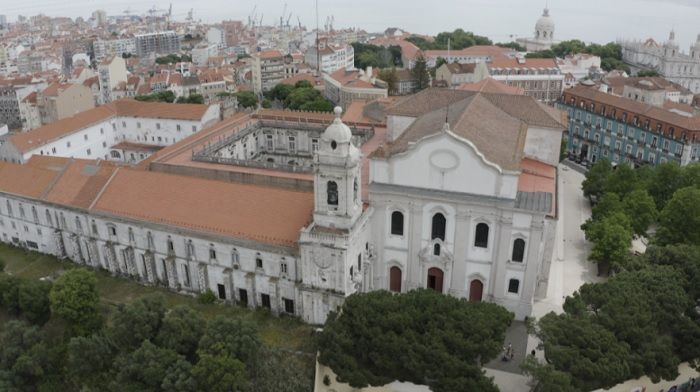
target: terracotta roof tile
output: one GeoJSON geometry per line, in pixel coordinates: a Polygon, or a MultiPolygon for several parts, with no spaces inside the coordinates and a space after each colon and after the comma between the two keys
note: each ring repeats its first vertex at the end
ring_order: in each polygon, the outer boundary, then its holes
{"type": "Polygon", "coordinates": [[[145,221],[177,226],[185,228],[280,246],[295,247],[302,227],[310,222],[314,206],[313,193],[270,188],[253,185],[239,184],[129,169],[120,169],[111,180],[93,207],[94,210],[145,221]]]}

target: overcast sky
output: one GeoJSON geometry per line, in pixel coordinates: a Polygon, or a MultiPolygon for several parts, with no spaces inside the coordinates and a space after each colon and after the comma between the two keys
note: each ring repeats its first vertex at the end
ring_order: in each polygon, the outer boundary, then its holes
{"type": "MultiPolygon", "coordinates": [[[[381,31],[387,27],[401,27],[412,32],[431,34],[460,27],[490,37],[496,41],[507,41],[512,36],[530,36],[547,0],[442,0],[438,1],[406,0],[319,0],[322,26],[327,15],[334,15],[336,27],[360,27],[370,31],[381,31]]],[[[556,38],[561,39],[580,38],[584,40],[604,43],[621,37],[666,39],[670,30],[675,29],[678,43],[685,49],[693,42],[700,31],[700,0],[548,0],[550,12],[556,23],[556,38]]],[[[20,14],[27,16],[42,13],[53,16],[88,17],[93,10],[104,9],[111,15],[128,10],[141,14],[152,6],[165,9],[172,3],[174,19],[183,20],[189,8],[194,8],[194,17],[210,23],[225,19],[246,19],[257,3],[258,15],[264,14],[263,24],[278,21],[285,3],[293,14],[291,23],[296,23],[298,15],[304,25],[315,25],[314,0],[91,0],[0,0],[0,13],[7,14],[12,21],[20,14]]]]}

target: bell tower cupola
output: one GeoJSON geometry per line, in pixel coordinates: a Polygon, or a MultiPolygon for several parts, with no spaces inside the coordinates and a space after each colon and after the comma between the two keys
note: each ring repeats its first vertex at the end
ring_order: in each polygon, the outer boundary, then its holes
{"type": "Polygon", "coordinates": [[[362,212],[361,187],[361,151],[351,143],[353,138],[351,129],[341,121],[342,110],[339,106],[334,109],[335,118],[322,135],[319,148],[314,157],[314,181],[315,203],[314,218],[315,224],[324,227],[343,229],[350,229],[362,212]]]}

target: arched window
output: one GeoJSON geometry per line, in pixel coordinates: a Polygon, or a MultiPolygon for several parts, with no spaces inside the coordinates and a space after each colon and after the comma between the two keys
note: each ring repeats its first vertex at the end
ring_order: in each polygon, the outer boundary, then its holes
{"type": "Polygon", "coordinates": [[[513,245],[512,256],[511,260],[515,262],[522,262],[524,258],[525,246],[525,241],[519,238],[514,241],[513,245]]]}
{"type": "Polygon", "coordinates": [[[391,235],[398,235],[402,236],[404,232],[404,218],[403,213],[398,211],[394,211],[391,216],[391,235]]]}
{"type": "Polygon", "coordinates": [[[44,212],[46,212],[46,218],[47,224],[52,227],[53,227],[53,220],[50,212],[48,209],[44,212]]]}
{"type": "Polygon", "coordinates": [[[511,293],[517,294],[519,291],[519,280],[517,279],[510,279],[509,282],[508,288],[508,292],[511,293]]]}
{"type": "Polygon", "coordinates": [[[327,184],[327,201],[328,205],[332,205],[337,206],[338,204],[338,187],[336,182],[332,181],[328,181],[327,184]]]}
{"type": "Polygon", "coordinates": [[[398,267],[394,266],[390,268],[390,278],[389,287],[390,291],[395,292],[401,292],[402,270],[398,267]]]}
{"type": "Polygon", "coordinates": [[[476,227],[475,239],[474,246],[477,247],[486,248],[488,247],[489,227],[486,223],[479,223],[476,227]]]}
{"type": "Polygon", "coordinates": [[[439,243],[435,243],[434,246],[433,252],[435,256],[440,256],[441,248],[439,243]]]}
{"type": "Polygon", "coordinates": [[[432,224],[431,239],[438,238],[445,242],[446,223],[446,219],[442,213],[436,213],[432,219],[432,224]]]}
{"type": "Polygon", "coordinates": [[[115,159],[121,159],[121,155],[120,152],[114,150],[110,152],[111,157],[115,159]]]}

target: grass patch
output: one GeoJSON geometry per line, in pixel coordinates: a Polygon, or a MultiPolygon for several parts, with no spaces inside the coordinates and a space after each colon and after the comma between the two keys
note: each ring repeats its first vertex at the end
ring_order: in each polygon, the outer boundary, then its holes
{"type": "MultiPolygon", "coordinates": [[[[195,297],[172,292],[166,289],[152,286],[146,286],[126,278],[112,276],[109,272],[102,270],[96,270],[100,297],[107,312],[119,304],[129,303],[148,295],[158,293],[163,295],[168,307],[184,304],[189,306],[202,314],[204,318],[209,319],[219,315],[236,318],[243,318],[251,321],[257,326],[261,340],[270,347],[288,350],[301,351],[312,353],[311,338],[312,327],[295,318],[283,316],[277,317],[264,310],[252,310],[237,306],[216,303],[212,304],[200,304],[195,297]]],[[[50,277],[55,278],[67,269],[75,268],[80,266],[68,261],[61,261],[52,256],[0,244],[0,259],[4,261],[6,273],[28,279],[38,279],[44,277],[50,277]]],[[[4,323],[7,315],[0,313],[0,324],[4,323]]]]}

